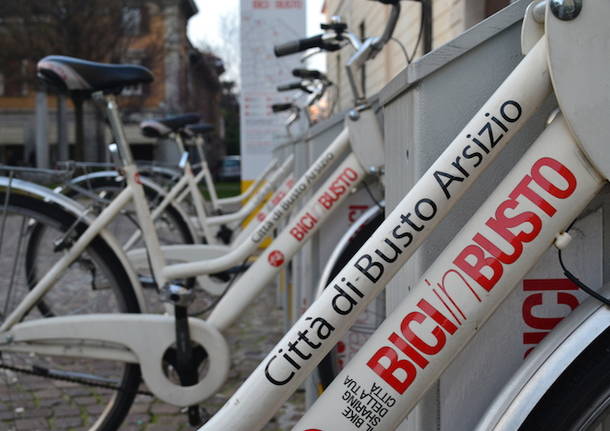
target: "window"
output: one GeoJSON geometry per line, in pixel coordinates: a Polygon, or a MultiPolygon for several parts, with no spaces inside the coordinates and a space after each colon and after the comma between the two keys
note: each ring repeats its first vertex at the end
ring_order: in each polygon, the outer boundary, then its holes
{"type": "Polygon", "coordinates": [[[144,92],[143,90],[143,86],[142,84],[138,84],[136,85],[123,87],[121,94],[123,96],[142,96],[144,92]]]}
{"type": "Polygon", "coordinates": [[[511,0],[486,0],[486,4],[485,17],[488,17],[492,15],[509,5],[510,1],[511,0]]]}
{"type": "Polygon", "coordinates": [[[142,34],[142,13],[140,8],[129,8],[127,7],[123,9],[123,14],[122,18],[123,22],[123,26],[126,35],[135,36],[142,34]]]}
{"type": "Polygon", "coordinates": [[[29,88],[27,79],[24,78],[29,75],[28,74],[28,68],[29,64],[28,60],[23,59],[21,62],[21,96],[27,96],[29,92],[29,88]]]}
{"type": "Polygon", "coordinates": [[[510,4],[510,0],[465,0],[465,27],[466,29],[476,24],[499,11],[510,4]]]}
{"type": "Polygon", "coordinates": [[[27,81],[29,62],[26,60],[12,60],[5,63],[3,73],[2,71],[1,90],[0,94],[7,97],[16,97],[27,96],[29,92],[28,79],[27,81]]]}
{"type": "MultiPolygon", "coordinates": [[[[125,56],[122,60],[123,63],[131,64],[142,65],[146,67],[145,54],[142,50],[132,49],[127,52],[125,56]]],[[[145,92],[144,93],[144,88],[145,88],[143,84],[138,84],[136,85],[128,86],[124,87],[121,93],[122,96],[143,96],[145,92]]]]}

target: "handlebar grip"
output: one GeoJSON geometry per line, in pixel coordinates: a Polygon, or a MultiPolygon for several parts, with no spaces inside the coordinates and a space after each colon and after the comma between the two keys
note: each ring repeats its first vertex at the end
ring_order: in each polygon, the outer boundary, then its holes
{"type": "Polygon", "coordinates": [[[273,104],[271,107],[273,112],[276,113],[286,111],[292,109],[293,105],[292,103],[279,103],[277,104],[273,104]]]}
{"type": "Polygon", "coordinates": [[[274,52],[277,58],[278,57],[284,56],[300,52],[307,50],[311,48],[321,47],[324,43],[322,34],[311,37],[297,40],[274,46],[274,52]]]}
{"type": "Polygon", "coordinates": [[[315,70],[302,69],[296,68],[298,69],[293,69],[292,72],[293,76],[303,79],[322,79],[325,77],[324,74],[319,71],[315,70]]]}
{"type": "Polygon", "coordinates": [[[301,90],[302,88],[301,82],[293,82],[291,83],[277,86],[277,91],[281,92],[295,90],[301,90]]]}

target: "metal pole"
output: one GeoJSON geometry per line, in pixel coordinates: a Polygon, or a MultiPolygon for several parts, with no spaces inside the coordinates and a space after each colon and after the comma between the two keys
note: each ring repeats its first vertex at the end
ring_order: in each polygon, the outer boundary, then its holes
{"type": "Polygon", "coordinates": [[[35,133],[36,166],[39,168],[49,168],[49,149],[47,136],[48,132],[48,116],[47,97],[46,92],[41,90],[37,92],[36,96],[35,133]]]}
{"type": "Polygon", "coordinates": [[[433,25],[432,4],[432,0],[421,0],[422,5],[423,35],[423,53],[426,54],[432,50],[433,36],[433,25]]]}
{"type": "Polygon", "coordinates": [[[66,98],[65,94],[58,94],[57,97],[57,160],[62,161],[69,160],[69,145],[67,133],[67,121],[66,98]]]}

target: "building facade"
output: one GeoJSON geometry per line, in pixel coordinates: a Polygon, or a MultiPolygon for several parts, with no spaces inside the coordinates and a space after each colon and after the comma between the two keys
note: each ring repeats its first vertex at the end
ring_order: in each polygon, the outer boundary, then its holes
{"type": "MultiPolygon", "coordinates": [[[[187,39],[186,30],[187,20],[199,11],[193,0],[122,0],[128,5],[121,8],[123,28],[122,42],[127,45],[120,58],[83,58],[101,61],[141,64],[151,69],[156,80],[150,85],[125,88],[118,100],[126,125],[126,131],[136,159],[167,158],[169,154],[162,144],[141,135],[138,124],[143,119],[192,111],[199,112],[203,121],[221,125],[219,109],[213,106],[220,96],[219,76],[225,69],[218,66],[218,59],[211,59],[197,52],[187,39]]],[[[106,157],[106,145],[109,140],[107,128],[103,124],[103,118],[90,102],[84,102],[84,145],[81,153],[74,151],[76,139],[74,105],[69,98],[64,102],[61,97],[43,88],[34,80],[36,59],[16,58],[0,59],[0,161],[4,163],[17,163],[36,164],[36,134],[44,133],[48,143],[50,164],[65,154],[66,140],[69,148],[68,158],[76,156],[87,161],[103,161],[106,157]],[[62,103],[67,107],[65,116],[58,115],[62,103]],[[46,118],[46,134],[41,125],[40,116],[46,118]],[[40,117],[36,121],[36,110],[40,117]]],[[[0,33],[11,31],[10,22],[21,17],[0,16],[0,33]]],[[[48,52],[44,54],[66,54],[63,52],[48,52]]],[[[82,37],[87,37],[85,25],[82,37]]]]}

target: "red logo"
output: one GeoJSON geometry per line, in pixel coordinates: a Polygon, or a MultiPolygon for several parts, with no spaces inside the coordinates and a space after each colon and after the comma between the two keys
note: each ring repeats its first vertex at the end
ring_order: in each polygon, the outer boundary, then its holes
{"type": "Polygon", "coordinates": [[[282,265],[285,261],[285,258],[282,252],[278,250],[274,250],[269,254],[268,259],[269,262],[271,266],[278,267],[282,265]]]}
{"type": "Polygon", "coordinates": [[[138,184],[142,185],[143,183],[142,184],[141,176],[139,172],[136,172],[134,175],[134,181],[138,184]]]}

